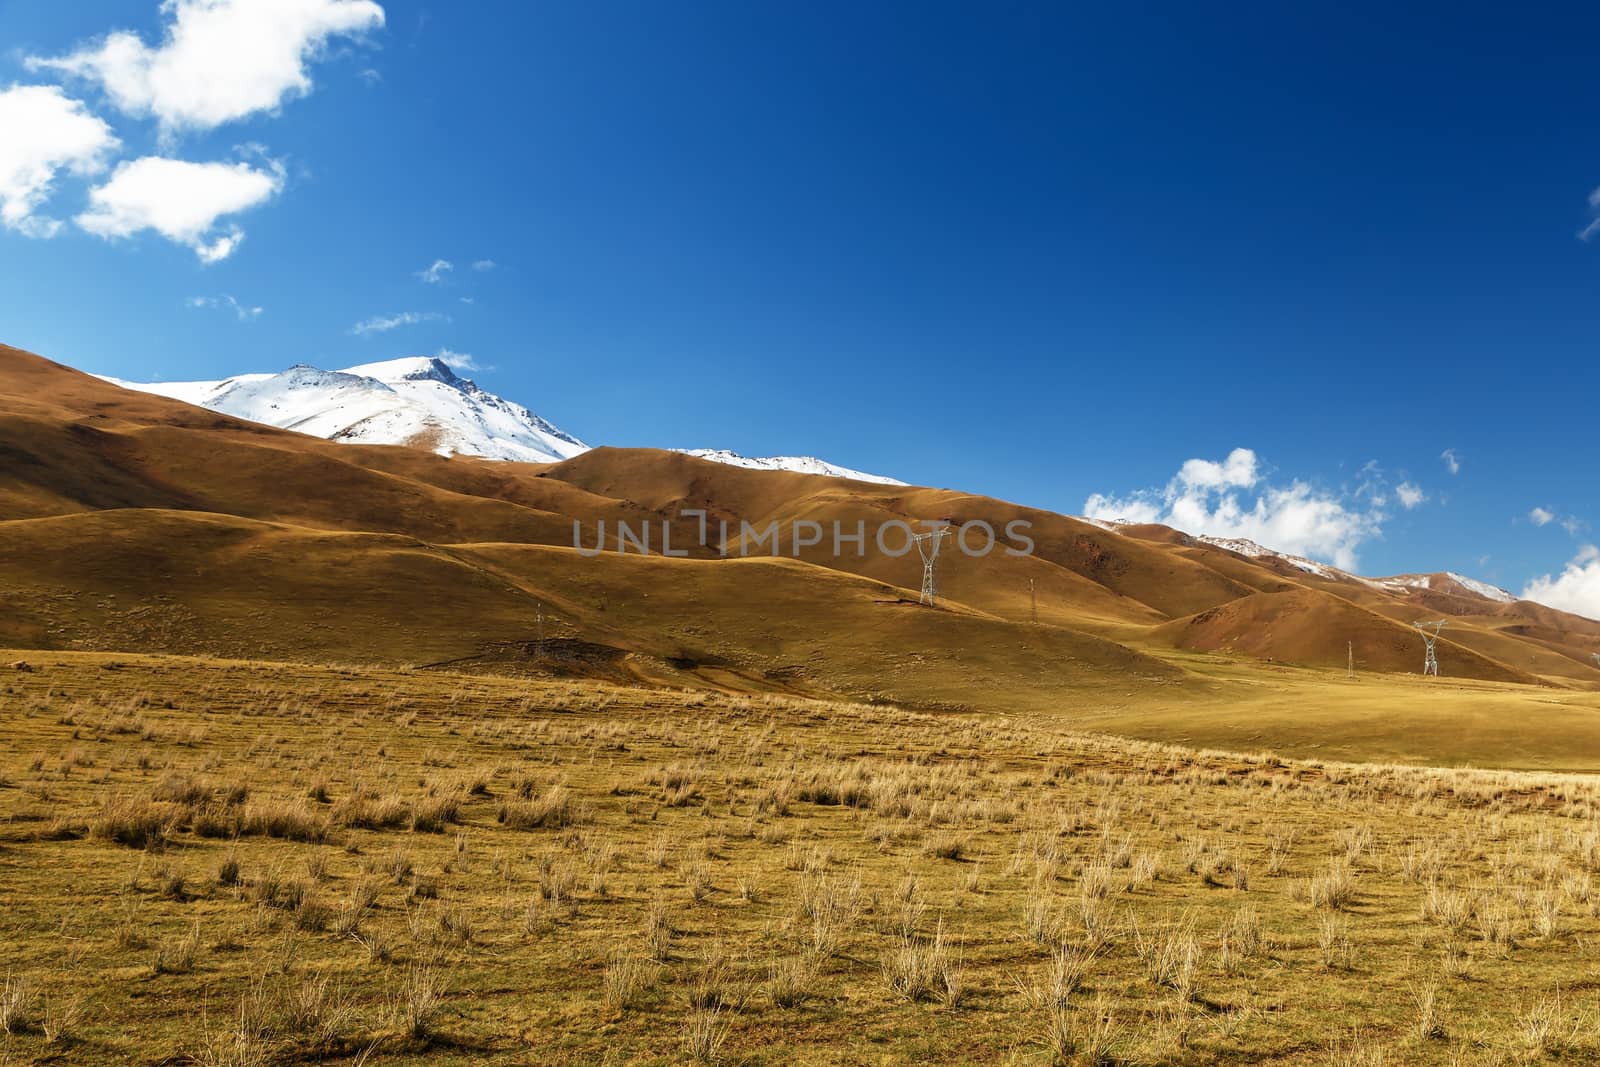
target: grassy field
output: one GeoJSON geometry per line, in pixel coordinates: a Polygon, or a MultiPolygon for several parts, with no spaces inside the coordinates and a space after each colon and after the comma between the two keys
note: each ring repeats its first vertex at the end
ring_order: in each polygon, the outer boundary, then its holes
{"type": "Polygon", "coordinates": [[[1593,773],[1600,770],[1600,694],[1590,689],[1542,687],[1450,677],[1439,678],[1291,666],[1217,654],[1168,652],[1161,657],[1195,681],[1183,689],[1150,684],[1106,684],[1050,714],[1073,728],[1195,747],[1251,751],[1263,750],[1297,758],[1593,773]]]}
{"type": "Polygon", "coordinates": [[[918,714],[888,707],[406,671],[72,653],[23,653],[35,669],[0,677],[0,1060],[9,1063],[929,1063],[1415,1064],[1592,1061],[1599,1057],[1600,791],[1588,778],[1295,761],[1077,734],[1047,720],[918,714]]]}

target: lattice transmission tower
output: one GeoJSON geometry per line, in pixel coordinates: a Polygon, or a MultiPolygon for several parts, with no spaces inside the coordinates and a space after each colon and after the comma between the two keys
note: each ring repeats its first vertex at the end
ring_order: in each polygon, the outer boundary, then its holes
{"type": "Polygon", "coordinates": [[[935,568],[943,538],[950,532],[949,525],[941,525],[937,528],[920,534],[914,534],[913,539],[917,545],[924,567],[920,603],[926,605],[934,605],[936,596],[935,568]]]}
{"type": "Polygon", "coordinates": [[[1447,624],[1447,620],[1439,620],[1431,622],[1416,621],[1414,625],[1423,636],[1425,643],[1425,657],[1424,676],[1438,677],[1440,672],[1436,649],[1436,644],[1440,633],[1447,624]]]}

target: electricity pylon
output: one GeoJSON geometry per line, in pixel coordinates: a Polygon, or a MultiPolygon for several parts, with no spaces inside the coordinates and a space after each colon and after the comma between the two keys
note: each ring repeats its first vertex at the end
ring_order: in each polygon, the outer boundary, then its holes
{"type": "Polygon", "coordinates": [[[1436,645],[1440,632],[1447,624],[1447,620],[1439,620],[1431,622],[1415,621],[1414,626],[1422,633],[1425,643],[1425,657],[1424,676],[1438,677],[1440,672],[1436,651],[1436,645]]]}
{"type": "Polygon", "coordinates": [[[935,569],[943,537],[949,533],[949,525],[941,525],[936,529],[920,534],[914,534],[913,539],[917,545],[924,567],[920,603],[927,605],[934,605],[936,596],[935,569]]]}

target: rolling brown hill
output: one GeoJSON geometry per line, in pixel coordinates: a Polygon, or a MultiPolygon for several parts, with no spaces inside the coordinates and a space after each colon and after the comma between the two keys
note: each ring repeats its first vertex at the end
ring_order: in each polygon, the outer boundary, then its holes
{"type": "Polygon", "coordinates": [[[1337,581],[1209,545],[1159,526],[1110,530],[1074,518],[960,492],[735,468],[661,450],[600,448],[553,466],[441,457],[413,448],[345,445],[254,424],[113,385],[16,349],[0,348],[0,588],[6,590],[0,644],[422,665],[447,661],[481,670],[572,673],[724,688],[836,693],[925,704],[1047,709],[1139,685],[1199,691],[1208,685],[1187,656],[1203,653],[1314,668],[1342,667],[1352,641],[1362,671],[1404,674],[1420,669],[1422,643],[1409,624],[1421,614],[1451,617],[1441,655],[1451,676],[1510,683],[1600,687],[1600,625],[1542,607],[1420,589],[1401,594],[1356,581],[1337,581]],[[854,526],[947,519],[969,535],[1025,521],[1034,552],[971,557],[947,545],[938,572],[942,603],[934,610],[916,604],[922,566],[915,556],[791,547],[795,522],[854,526]],[[619,523],[637,535],[648,527],[657,553],[663,522],[682,558],[617,553],[619,523]],[[779,554],[767,542],[742,559],[741,522],[783,530],[779,554]],[[574,527],[590,547],[604,524],[607,551],[591,558],[574,549],[574,527]],[[684,508],[704,509],[712,536],[704,546],[684,508]]]}
{"type": "MultiPolygon", "coordinates": [[[[1298,588],[1284,591],[1253,594],[1155,628],[1152,639],[1169,641],[1177,648],[1232,652],[1268,660],[1336,668],[1348,666],[1352,655],[1362,670],[1404,674],[1417,666],[1418,635],[1409,627],[1320,589],[1298,588]]],[[[1453,675],[1535,685],[1539,679],[1473,648],[1470,631],[1463,628],[1440,639],[1440,656],[1451,664],[1453,675]]]]}

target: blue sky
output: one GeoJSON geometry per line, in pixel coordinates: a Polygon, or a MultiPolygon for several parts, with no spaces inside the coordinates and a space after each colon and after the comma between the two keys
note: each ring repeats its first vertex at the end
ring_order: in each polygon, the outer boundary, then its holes
{"type": "Polygon", "coordinates": [[[207,378],[307,361],[327,368],[444,349],[472,356],[478,380],[594,444],[726,447],[752,454],[811,453],[855,467],[1071,512],[1102,506],[1190,516],[1220,532],[1254,531],[1373,574],[1449,567],[1519,590],[1537,575],[1577,574],[1559,593],[1600,598],[1594,434],[1600,243],[1582,240],[1600,177],[1600,12],[1591,7],[1196,5],[430,3],[294,0],[303,25],[260,30],[260,0],[6,0],[0,7],[0,87],[38,87],[9,122],[55,123],[82,138],[43,191],[0,161],[0,337],[90,371],[138,379],[207,378]],[[209,18],[210,47],[184,57],[162,42],[179,17],[209,18]],[[417,321],[358,334],[356,323],[407,313],[417,321]],[[246,48],[249,63],[205,63],[230,47],[246,48]],[[418,275],[440,259],[453,265],[433,284],[418,275]],[[196,205],[247,204],[211,219],[196,205]]]}

